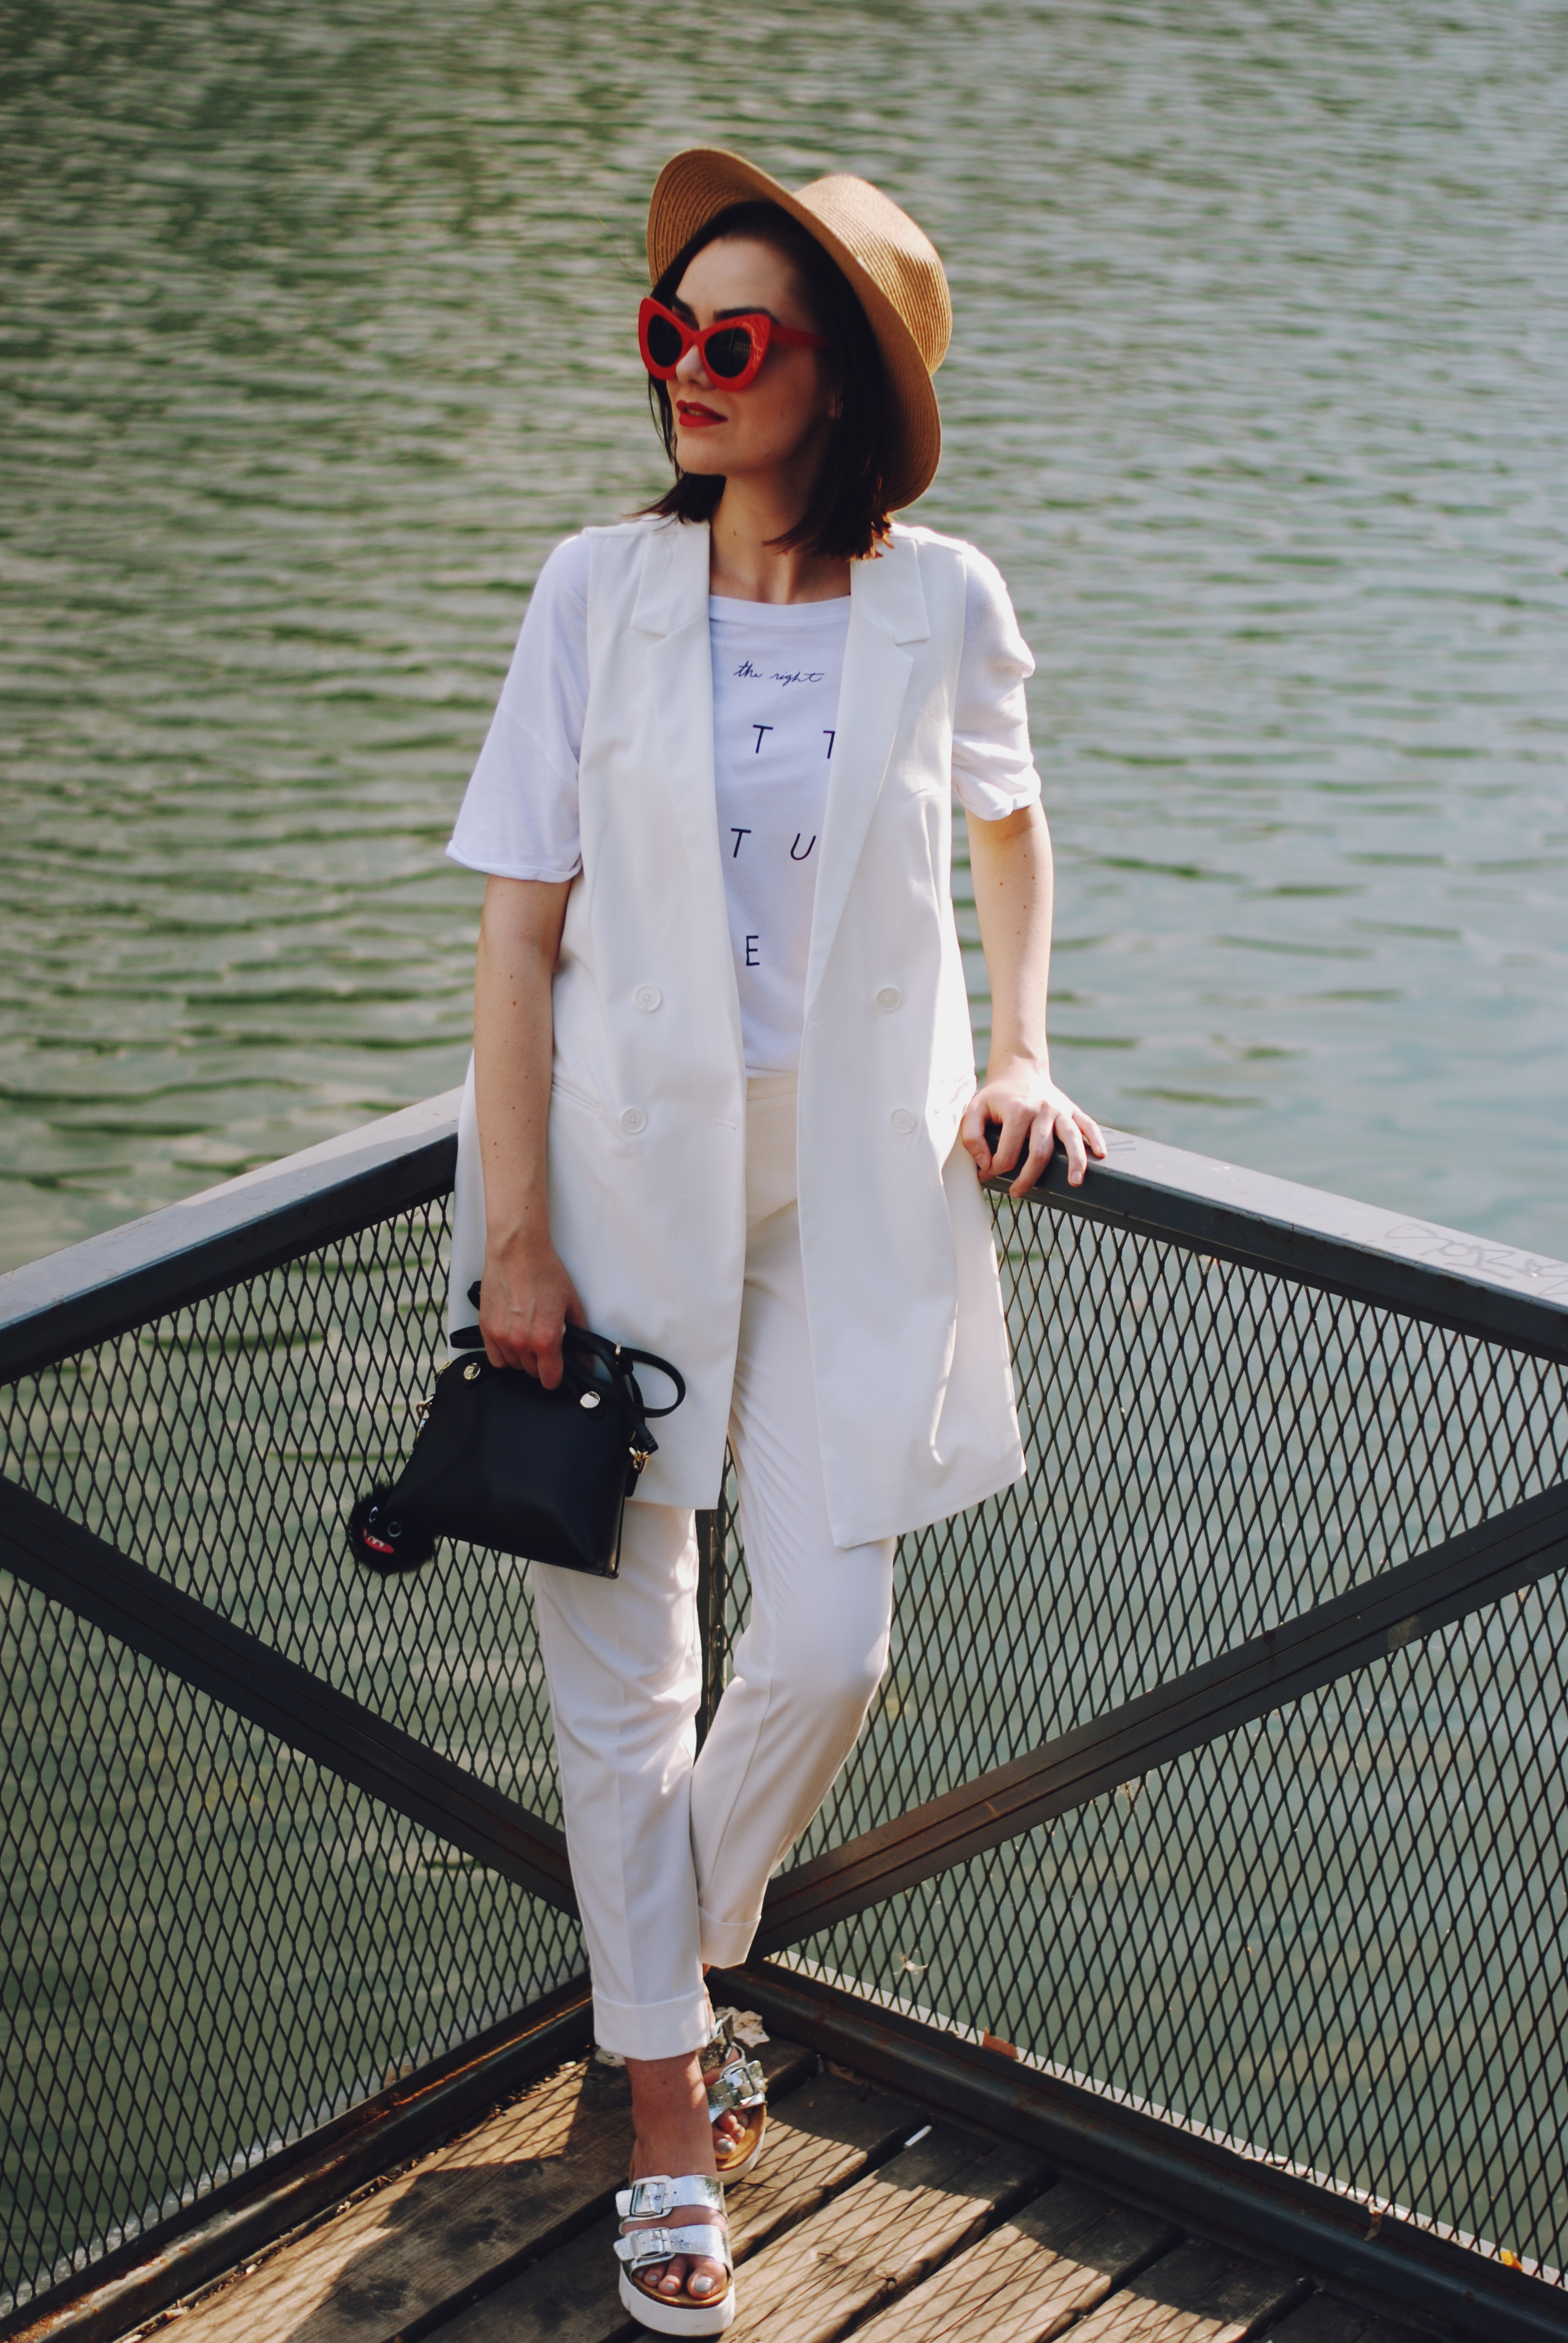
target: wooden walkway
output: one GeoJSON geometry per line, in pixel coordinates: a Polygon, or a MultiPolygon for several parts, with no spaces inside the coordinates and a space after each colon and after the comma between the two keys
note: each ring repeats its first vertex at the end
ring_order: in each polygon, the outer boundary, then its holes
{"type": "MultiPolygon", "coordinates": [[[[1310,2289],[1295,2274],[1188,2237],[1170,2222],[1122,2207],[1006,2140],[963,2127],[785,2042],[763,2052],[775,2114],[760,2167],[728,2191],[739,2282],[734,2343],[1040,2343],[1070,2331],[1075,2343],[1419,2343],[1414,2335],[1310,2289]]],[[[616,2296],[611,2191],[624,2183],[631,2127],[623,2074],[580,2060],[538,2082],[456,2139],[377,2183],[254,2262],[136,2331],[146,2338],[172,2321],[175,2343],[633,2343],[648,2331],[627,2320],[616,2296]]]]}

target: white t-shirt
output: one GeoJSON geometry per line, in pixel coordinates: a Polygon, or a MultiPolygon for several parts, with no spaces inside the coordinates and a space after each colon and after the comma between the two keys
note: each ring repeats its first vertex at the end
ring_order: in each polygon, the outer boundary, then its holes
{"type": "Polygon", "coordinates": [[[709,598],[717,810],[748,1075],[791,1072],[799,1066],[811,918],[850,605],[849,597],[824,602],[777,605],[709,598]]]}
{"type": "MultiPolygon", "coordinates": [[[[850,602],[778,605],[712,598],[716,803],[749,1074],[791,1071],[799,1062],[806,963],[818,857],[809,841],[821,832],[850,602]]],[[[451,860],[490,875],[563,883],[581,870],[577,776],[588,689],[587,610],[591,542],[579,535],[556,548],[540,571],[497,709],[447,850],[451,860]]],[[[953,786],[960,805],[981,819],[999,820],[1040,796],[1030,754],[1023,683],[1034,669],[999,571],[975,548],[965,546],[966,616],[954,718],[953,786]]]]}

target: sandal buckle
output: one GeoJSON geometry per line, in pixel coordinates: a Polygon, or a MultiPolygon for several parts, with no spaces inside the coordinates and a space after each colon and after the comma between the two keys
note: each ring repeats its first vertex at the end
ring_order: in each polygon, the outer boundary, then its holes
{"type": "Polygon", "coordinates": [[[719,2075],[707,2083],[707,2093],[710,2108],[720,2113],[734,2111],[763,2104],[766,2097],[766,2078],[759,2062],[738,2059],[726,2066],[719,2075]]]}

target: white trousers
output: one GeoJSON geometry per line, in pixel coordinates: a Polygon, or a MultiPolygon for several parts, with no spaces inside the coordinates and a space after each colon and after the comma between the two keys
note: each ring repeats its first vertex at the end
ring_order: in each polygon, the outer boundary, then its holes
{"type": "Polygon", "coordinates": [[[627,1508],[619,1577],[609,1581],[536,1564],[531,1576],[554,1719],[569,1857],[589,1954],[598,2046],[642,2060],[700,2048],[710,2027],[702,1964],[735,1965],[749,1954],[768,1879],[814,1815],[854,1743],[887,1662],[895,1541],[837,1549],[829,1525],[809,1346],[795,1191],[795,1081],[765,1077],[749,1083],[747,1139],[748,1255],[730,1428],[751,1596],[749,1621],[733,1653],[733,1673],[699,1757],[694,1725],[701,1692],[694,1516],[690,1511],[633,1501],[627,1508]]]}

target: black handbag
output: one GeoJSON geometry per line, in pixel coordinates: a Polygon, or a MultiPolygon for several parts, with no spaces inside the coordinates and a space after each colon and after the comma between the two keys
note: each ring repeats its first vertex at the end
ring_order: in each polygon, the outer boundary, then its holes
{"type": "MultiPolygon", "coordinates": [[[[381,1575],[414,1570],[429,1560],[442,1536],[487,1547],[512,1555],[605,1576],[617,1576],[624,1505],[657,1445],[647,1421],[671,1413],[685,1397],[685,1383],[676,1367],[656,1355],[569,1325],[564,1331],[562,1383],[550,1392],[525,1371],[490,1365],[477,1325],[455,1332],[452,1347],[481,1353],[453,1363],[438,1375],[432,1397],[417,1410],[422,1425],[398,1480],[361,1495],[347,1518],[348,1542],[356,1561],[381,1575]],[[639,1363],[668,1376],[678,1395],[667,1407],[647,1407],[633,1370],[639,1363]]],[[[477,1308],[480,1289],[475,1284],[467,1298],[477,1308]]]]}

